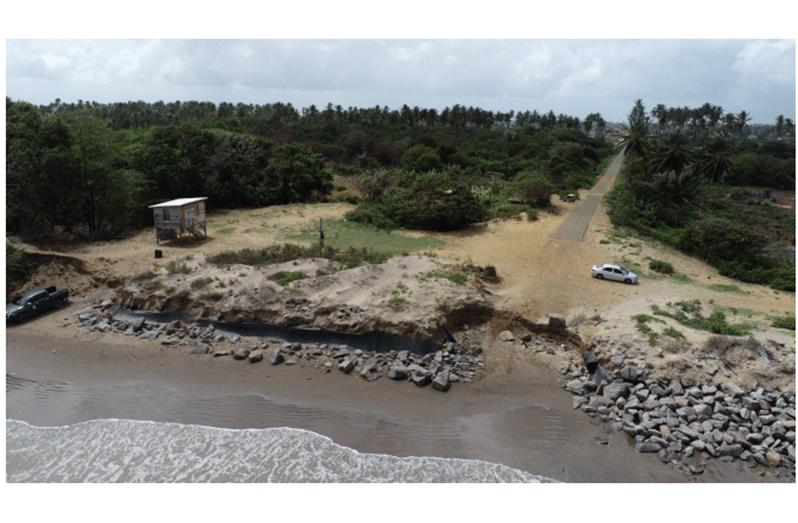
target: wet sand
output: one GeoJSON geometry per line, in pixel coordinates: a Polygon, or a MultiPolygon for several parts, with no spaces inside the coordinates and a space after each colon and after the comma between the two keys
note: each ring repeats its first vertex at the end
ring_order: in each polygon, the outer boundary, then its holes
{"type": "Polygon", "coordinates": [[[362,452],[407,456],[432,456],[483,460],[501,464],[560,481],[614,483],[753,482],[768,481],[747,470],[739,471],[723,463],[710,461],[703,474],[691,478],[661,462],[656,456],[636,453],[626,436],[594,423],[585,413],[572,409],[571,396],[562,389],[563,377],[541,369],[507,385],[477,381],[470,384],[455,384],[448,393],[382,378],[370,384],[335,370],[327,373],[309,366],[272,366],[265,362],[251,364],[225,357],[189,355],[186,347],[169,347],[117,335],[102,335],[71,328],[51,327],[54,317],[6,329],[7,355],[6,417],[41,426],[72,424],[90,419],[112,418],[172,422],[232,428],[263,428],[283,426],[306,429],[329,437],[335,442],[362,452]]]}

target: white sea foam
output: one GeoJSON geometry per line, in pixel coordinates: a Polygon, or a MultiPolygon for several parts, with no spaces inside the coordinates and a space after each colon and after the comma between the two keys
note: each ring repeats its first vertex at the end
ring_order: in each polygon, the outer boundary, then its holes
{"type": "Polygon", "coordinates": [[[143,482],[154,483],[177,482],[255,482],[300,483],[314,482],[347,483],[389,482],[410,483],[442,482],[446,483],[545,482],[550,480],[502,465],[475,460],[429,457],[404,457],[363,453],[338,445],[328,438],[310,431],[292,428],[234,429],[142,421],[106,419],[59,427],[37,427],[17,420],[7,420],[7,482],[143,482]]]}

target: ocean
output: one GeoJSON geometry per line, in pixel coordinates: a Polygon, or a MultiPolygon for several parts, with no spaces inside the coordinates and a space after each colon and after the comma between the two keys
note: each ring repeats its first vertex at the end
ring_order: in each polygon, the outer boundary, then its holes
{"type": "Polygon", "coordinates": [[[247,482],[296,483],[537,483],[549,480],[506,466],[477,460],[433,457],[405,457],[359,452],[336,443],[327,437],[308,430],[292,428],[233,429],[175,423],[112,419],[98,419],[63,426],[39,427],[15,420],[6,420],[6,478],[8,483],[243,483],[247,482]]]}
{"type": "MultiPolygon", "coordinates": [[[[163,383],[122,379],[99,383],[35,380],[6,374],[6,480],[10,483],[227,483],[258,482],[289,483],[444,483],[547,482],[551,480],[511,466],[516,456],[535,455],[524,450],[524,441],[508,444],[508,434],[496,433],[480,417],[441,421],[409,420],[375,411],[313,406],[275,400],[268,395],[189,391],[163,383]]],[[[507,428],[512,434],[522,418],[532,416],[536,424],[552,415],[546,409],[525,409],[507,428]]]]}

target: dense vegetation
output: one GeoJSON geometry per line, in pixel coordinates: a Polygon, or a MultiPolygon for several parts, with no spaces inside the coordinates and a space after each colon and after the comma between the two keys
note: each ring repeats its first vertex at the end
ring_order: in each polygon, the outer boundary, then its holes
{"type": "MultiPolygon", "coordinates": [[[[579,118],[534,112],[500,113],[456,105],[441,111],[405,107],[393,111],[385,107],[362,109],[327,106],[322,112],[312,106],[299,112],[289,104],[239,105],[192,102],[156,103],[133,102],[109,104],[86,103],[37,105],[7,99],[7,221],[10,231],[40,240],[52,235],[96,239],[113,237],[128,229],[150,225],[152,218],[147,205],[179,197],[206,195],[210,207],[229,208],[318,201],[331,195],[333,174],[370,176],[375,170],[386,171],[397,191],[396,202],[407,204],[393,209],[386,223],[415,228],[457,228],[487,215],[479,209],[490,201],[472,195],[472,187],[482,179],[508,180],[525,170],[537,169],[558,186],[576,188],[595,179],[597,163],[611,152],[605,141],[586,137],[585,132],[602,130],[606,124],[598,113],[579,118]],[[438,201],[433,198],[411,203],[413,192],[440,183],[458,189],[430,215],[411,220],[407,205],[414,208],[438,201]],[[449,214],[454,206],[460,216],[438,226],[436,217],[449,214]]],[[[490,188],[494,204],[507,195],[496,187],[490,188]]]]}
{"type": "Polygon", "coordinates": [[[618,148],[624,151],[626,161],[615,187],[609,195],[610,217],[615,225],[627,226],[705,260],[720,270],[721,274],[743,281],[768,285],[777,290],[795,291],[795,219],[782,208],[772,205],[769,189],[795,190],[795,150],[794,127],[790,121],[782,122],[782,133],[763,143],[740,139],[747,115],[741,114],[732,128],[705,127],[698,132],[676,125],[660,125],[657,135],[650,132],[650,121],[639,99],[629,116],[628,133],[618,142],[618,148]]]}
{"type": "MultiPolygon", "coordinates": [[[[64,238],[106,239],[153,223],[148,205],[169,199],[190,196],[209,196],[209,208],[255,207],[335,198],[334,174],[349,177],[358,193],[337,196],[357,205],[348,219],[390,229],[454,230],[485,219],[525,213],[532,218],[556,194],[562,195],[592,186],[613,153],[606,123],[598,112],[581,119],[551,112],[495,112],[457,105],[441,110],[404,107],[345,108],[328,104],[322,111],[314,106],[300,110],[283,103],[261,105],[197,102],[53,103],[42,107],[6,98],[6,217],[9,231],[31,239],[64,238]]],[[[772,126],[749,125],[750,115],[743,111],[735,115],[709,103],[697,108],[668,108],[661,104],[647,114],[641,100],[636,102],[618,146],[628,160],[610,197],[612,222],[630,227],[713,263],[724,275],[794,291],[794,223],[781,209],[771,206],[766,190],[795,189],[795,123],[780,116],[772,126]]],[[[25,267],[21,253],[6,250],[16,274],[25,267]]]]}

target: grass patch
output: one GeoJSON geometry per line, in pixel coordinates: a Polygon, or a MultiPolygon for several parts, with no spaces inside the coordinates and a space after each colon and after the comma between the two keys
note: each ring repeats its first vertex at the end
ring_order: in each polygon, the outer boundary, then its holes
{"type": "Polygon", "coordinates": [[[712,290],[717,292],[721,292],[737,294],[742,295],[747,295],[748,293],[737,286],[737,285],[712,284],[707,286],[706,285],[707,289],[712,290]]]}
{"type": "MultiPolygon", "coordinates": [[[[323,223],[323,227],[325,234],[325,245],[340,251],[346,251],[350,249],[367,249],[393,256],[398,256],[410,252],[441,248],[445,246],[445,240],[424,236],[412,237],[399,231],[389,231],[364,224],[350,221],[337,220],[323,223]]],[[[301,241],[314,245],[318,245],[318,223],[297,234],[287,236],[286,239],[301,241]]]]}
{"type": "Polygon", "coordinates": [[[281,244],[258,250],[248,249],[237,251],[227,251],[208,257],[208,261],[218,266],[227,266],[237,264],[253,266],[261,266],[287,262],[304,258],[325,258],[338,263],[345,268],[353,268],[367,263],[372,264],[378,264],[384,262],[392,256],[385,253],[372,251],[365,248],[357,249],[351,247],[345,250],[339,250],[328,247],[320,254],[318,248],[292,244],[281,244]]]}
{"type": "Polygon", "coordinates": [[[392,306],[398,306],[402,304],[406,301],[406,298],[399,296],[398,292],[394,291],[393,296],[389,299],[388,303],[392,306]]]}
{"type": "Polygon", "coordinates": [[[214,281],[212,277],[209,277],[205,278],[200,278],[192,281],[190,285],[191,288],[194,289],[202,288],[203,287],[214,281]]]}
{"type": "Polygon", "coordinates": [[[175,261],[172,261],[167,264],[166,268],[169,275],[182,274],[189,274],[192,270],[185,264],[180,264],[175,261]]]}
{"type": "Polygon", "coordinates": [[[785,317],[777,318],[771,323],[772,327],[782,329],[790,330],[795,331],[795,316],[787,316],[785,317]]]}
{"type": "Polygon", "coordinates": [[[292,282],[306,278],[308,278],[306,274],[300,271],[282,271],[269,278],[275,281],[279,285],[286,286],[292,282]]]}
{"type": "Polygon", "coordinates": [[[665,324],[665,321],[661,319],[650,315],[642,314],[638,314],[630,317],[636,322],[635,328],[640,332],[644,334],[652,332],[652,328],[647,325],[647,322],[654,321],[665,324]]]}
{"type": "Polygon", "coordinates": [[[229,227],[224,227],[226,228],[221,228],[216,230],[217,233],[220,234],[229,234],[235,231],[235,228],[229,227]]]}
{"type": "Polygon", "coordinates": [[[672,327],[665,327],[667,328],[663,329],[663,334],[675,339],[683,339],[685,338],[684,334],[672,327]]]}
{"type": "Polygon", "coordinates": [[[203,300],[214,301],[218,301],[222,299],[224,295],[220,292],[216,291],[217,292],[211,292],[205,293],[200,295],[199,298],[203,300]]]}
{"type": "Polygon", "coordinates": [[[428,272],[426,275],[419,278],[422,282],[431,278],[446,279],[458,285],[465,285],[468,280],[468,274],[463,271],[448,269],[435,269],[428,272]]]}
{"type": "Polygon", "coordinates": [[[654,314],[671,318],[675,320],[680,324],[692,329],[708,331],[717,334],[737,336],[743,336],[748,334],[750,330],[756,327],[756,324],[752,322],[744,322],[736,324],[730,324],[726,319],[725,313],[721,310],[715,310],[708,317],[704,317],[700,312],[700,303],[697,299],[689,302],[677,302],[675,305],[680,308],[674,312],[661,309],[656,305],[650,305],[654,314]],[[687,315],[688,311],[692,316],[687,315]]]}
{"type": "Polygon", "coordinates": [[[150,270],[139,274],[132,277],[130,281],[140,281],[152,279],[156,277],[156,273],[150,270]]]}

